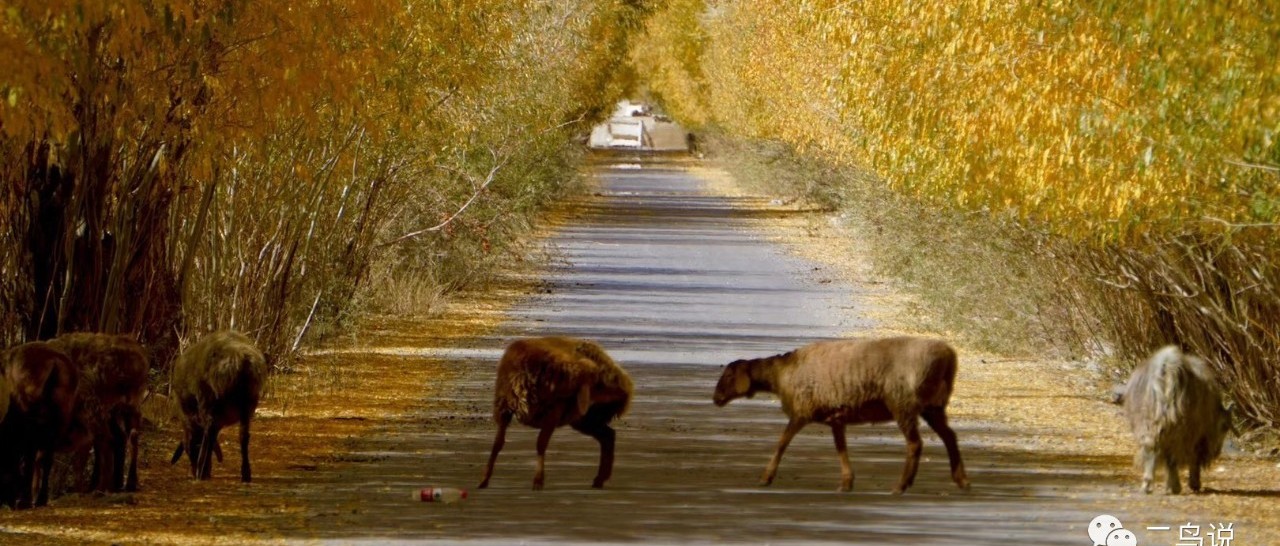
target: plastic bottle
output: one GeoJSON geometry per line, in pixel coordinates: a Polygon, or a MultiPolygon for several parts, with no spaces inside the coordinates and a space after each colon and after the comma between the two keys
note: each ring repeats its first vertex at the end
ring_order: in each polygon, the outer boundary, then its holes
{"type": "Polygon", "coordinates": [[[423,502],[454,503],[467,499],[467,492],[465,489],[445,487],[428,487],[420,490],[416,496],[417,499],[423,502]]]}

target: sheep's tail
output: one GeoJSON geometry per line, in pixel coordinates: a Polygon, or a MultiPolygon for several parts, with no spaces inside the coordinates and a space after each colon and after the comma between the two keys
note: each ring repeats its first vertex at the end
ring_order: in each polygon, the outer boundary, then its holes
{"type": "Polygon", "coordinates": [[[248,347],[232,345],[229,349],[224,351],[221,358],[209,368],[209,372],[205,380],[212,392],[222,396],[234,391],[261,392],[261,383],[265,374],[265,360],[259,352],[248,347]]]}
{"type": "Polygon", "coordinates": [[[496,419],[505,413],[518,418],[530,415],[529,401],[531,397],[533,384],[530,377],[523,370],[519,373],[513,373],[505,377],[506,385],[500,385],[497,391],[499,395],[495,396],[494,405],[494,414],[496,419]]]}
{"type": "Polygon", "coordinates": [[[1179,421],[1183,410],[1180,395],[1187,387],[1185,373],[1191,372],[1186,363],[1187,358],[1177,346],[1167,346],[1156,353],[1151,359],[1148,372],[1148,388],[1152,403],[1152,421],[1155,431],[1161,431],[1171,424],[1179,421]]]}

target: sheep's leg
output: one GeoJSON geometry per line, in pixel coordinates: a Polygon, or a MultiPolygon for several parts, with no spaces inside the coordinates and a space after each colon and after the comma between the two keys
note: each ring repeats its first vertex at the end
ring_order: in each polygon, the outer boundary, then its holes
{"type": "Polygon", "coordinates": [[[936,432],[946,448],[949,459],[953,481],[963,490],[967,490],[970,486],[958,447],[957,436],[953,429],[949,427],[944,408],[932,408],[924,411],[922,415],[927,424],[936,432]]]}
{"type": "Polygon", "coordinates": [[[616,433],[607,423],[589,422],[585,420],[571,425],[577,430],[597,440],[601,447],[601,453],[597,476],[593,481],[592,488],[603,488],[605,482],[611,477],[615,451],[616,433]]]}
{"type": "Polygon", "coordinates": [[[1171,494],[1176,495],[1181,493],[1181,487],[1177,464],[1172,456],[1166,456],[1165,461],[1167,476],[1167,491],[1171,494]]]}
{"type": "Polygon", "coordinates": [[[794,437],[808,422],[794,418],[789,421],[780,438],[777,448],[764,473],[760,481],[760,485],[767,486],[771,484],[776,475],[779,464],[783,454],[794,437]]]}
{"type": "Polygon", "coordinates": [[[111,433],[112,465],[112,474],[109,486],[111,492],[119,492],[124,488],[126,455],[127,446],[129,441],[128,434],[129,431],[122,422],[117,421],[112,428],[111,433]]]}
{"type": "Polygon", "coordinates": [[[86,482],[84,472],[86,466],[89,465],[89,447],[83,446],[75,451],[72,456],[71,467],[71,478],[73,486],[76,490],[83,493],[88,492],[92,489],[92,482],[86,482]]]}
{"type": "Polygon", "coordinates": [[[96,491],[103,492],[111,491],[114,478],[113,473],[115,466],[115,432],[109,429],[106,433],[107,438],[95,439],[95,465],[93,483],[96,491]]]}
{"type": "Polygon", "coordinates": [[[1154,475],[1157,457],[1153,449],[1149,446],[1140,446],[1139,456],[1143,464],[1143,491],[1149,495],[1153,489],[1154,475]]]}
{"type": "Polygon", "coordinates": [[[199,448],[193,450],[192,447],[197,438],[203,441],[205,428],[202,426],[193,426],[191,431],[186,434],[185,443],[185,447],[190,465],[192,477],[198,479],[199,473],[199,448]]]}
{"type": "Polygon", "coordinates": [[[138,490],[137,463],[138,455],[138,446],[140,434],[136,426],[130,432],[129,440],[131,452],[128,473],[128,478],[125,484],[125,491],[134,492],[138,490]]]}
{"type": "Polygon", "coordinates": [[[832,424],[832,429],[834,441],[841,465],[841,483],[838,491],[847,492],[852,490],[854,478],[853,471],[848,458],[847,447],[844,422],[836,424],[832,424]]]}
{"type": "Polygon", "coordinates": [[[892,491],[895,495],[904,493],[906,489],[912,485],[918,469],[919,461],[923,446],[916,416],[912,415],[908,418],[899,419],[899,426],[906,439],[907,456],[902,476],[898,486],[892,491]]]}
{"type": "Polygon", "coordinates": [[[39,474],[37,478],[37,492],[34,506],[47,506],[49,498],[49,477],[51,473],[54,460],[54,453],[52,449],[40,450],[37,455],[39,462],[38,468],[39,474]]]}
{"type": "MultiPolygon", "coordinates": [[[[17,493],[15,487],[16,481],[8,479],[0,479],[0,507],[8,506],[15,509],[17,493]]],[[[0,460],[0,468],[14,468],[7,457],[0,460]]]]}
{"type": "Polygon", "coordinates": [[[544,471],[545,467],[545,454],[551,437],[556,427],[553,423],[550,425],[546,425],[541,429],[537,438],[536,448],[537,452],[535,474],[533,484],[533,490],[539,490],[543,489],[545,475],[544,471]]]}
{"type": "MultiPolygon", "coordinates": [[[[242,412],[239,433],[241,457],[241,478],[242,482],[247,483],[251,482],[251,469],[249,455],[250,431],[250,420],[249,416],[252,412],[242,412]]],[[[216,451],[220,454],[220,448],[216,451]]],[[[218,460],[221,461],[220,455],[218,460]]]]}
{"type": "Polygon", "coordinates": [[[19,485],[18,492],[15,503],[15,509],[27,509],[32,507],[33,491],[35,483],[36,451],[32,449],[25,452],[21,458],[21,467],[19,473],[19,485]]]}
{"type": "Polygon", "coordinates": [[[1201,468],[1199,460],[1198,460],[1192,464],[1189,470],[1189,479],[1188,484],[1191,491],[1199,493],[1201,489],[1201,468]]]}
{"type": "Polygon", "coordinates": [[[99,490],[99,485],[102,478],[102,448],[100,447],[101,441],[99,435],[95,434],[93,440],[93,447],[92,445],[93,457],[92,464],[88,486],[86,490],[92,492],[99,490]]]}
{"type": "Polygon", "coordinates": [[[212,462],[212,447],[217,440],[219,431],[219,427],[215,424],[212,424],[205,429],[204,434],[197,459],[197,480],[207,480],[211,479],[212,462]]]}
{"type": "Polygon", "coordinates": [[[505,443],[505,436],[507,429],[511,422],[513,416],[509,413],[505,413],[497,416],[496,420],[498,426],[495,438],[482,480],[478,487],[482,489],[488,486],[497,458],[505,443]]]}

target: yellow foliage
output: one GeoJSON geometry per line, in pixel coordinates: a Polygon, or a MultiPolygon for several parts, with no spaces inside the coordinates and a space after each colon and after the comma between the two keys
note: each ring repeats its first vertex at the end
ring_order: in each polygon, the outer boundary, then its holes
{"type": "MultiPolygon", "coordinates": [[[[1245,224],[1280,220],[1280,149],[1276,142],[1280,116],[1280,14],[1269,2],[1154,1],[998,2],[979,0],[932,2],[882,0],[778,2],[766,0],[680,1],[653,16],[653,24],[676,17],[671,29],[695,25],[699,48],[694,55],[653,45],[632,55],[672,111],[697,123],[711,122],[740,135],[779,140],[824,157],[871,168],[897,190],[972,209],[1006,209],[1076,239],[1100,241],[1129,238],[1148,231],[1221,227],[1208,217],[1245,224]]],[[[650,41],[676,40],[651,26],[650,41]]]]}
{"type": "Polygon", "coordinates": [[[619,67],[630,36],[641,22],[644,4],[628,0],[135,0],[8,0],[0,8],[0,250],[0,338],[19,339],[34,324],[90,324],[103,329],[139,329],[172,333],[183,325],[167,323],[171,307],[183,304],[183,320],[195,327],[246,324],[269,328],[273,347],[290,346],[315,314],[337,317],[354,299],[374,261],[416,279],[456,249],[421,234],[466,203],[470,214],[481,214],[490,201],[495,210],[477,231],[517,224],[517,208],[530,209],[568,179],[574,139],[624,91],[619,67]],[[129,258],[112,261],[112,294],[96,292],[95,268],[71,269],[61,252],[29,251],[30,244],[64,245],[129,258]],[[76,317],[58,317],[59,306],[40,303],[46,298],[75,302],[76,317]],[[48,317],[36,317],[22,305],[51,310],[48,317]],[[127,293],[158,293],[152,300],[121,297],[127,293]],[[145,326],[112,323],[130,318],[153,321],[145,326]],[[58,287],[90,286],[83,295],[58,287]],[[32,280],[46,266],[55,273],[32,280]]]}

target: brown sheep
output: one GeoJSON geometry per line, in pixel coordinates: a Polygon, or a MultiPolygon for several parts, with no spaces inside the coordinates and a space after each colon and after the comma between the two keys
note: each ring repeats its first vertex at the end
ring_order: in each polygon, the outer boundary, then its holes
{"type": "Polygon", "coordinates": [[[211,479],[212,457],[222,458],[218,437],[222,428],[238,423],[241,455],[241,481],[248,483],[252,476],[249,455],[250,425],[260,399],[267,372],[265,357],[244,334],[231,331],[222,331],[207,335],[186,349],[177,360],[172,371],[170,397],[183,425],[184,435],[171,460],[175,464],[186,450],[190,462],[193,476],[200,480],[211,479]]]}
{"type": "Polygon", "coordinates": [[[761,480],[762,486],[772,483],[782,456],[793,437],[808,423],[821,422],[831,426],[841,465],[840,491],[852,491],[854,475],[848,459],[845,434],[845,425],[895,421],[905,436],[907,443],[906,467],[893,493],[902,494],[914,481],[922,448],[918,420],[921,416],[939,436],[948,450],[953,481],[963,490],[969,487],[954,431],[948,426],[945,408],[952,392],[957,366],[956,352],[943,341],[910,337],[894,337],[883,339],[861,339],[817,342],[781,355],[733,362],[724,370],[712,399],[717,406],[723,406],[735,399],[762,391],[776,394],[789,421],[761,480]]]}
{"type": "Polygon", "coordinates": [[[2,405],[9,406],[0,422],[0,461],[0,472],[4,473],[5,486],[0,493],[0,504],[11,504],[18,509],[32,506],[32,495],[35,490],[34,506],[47,505],[49,494],[49,480],[55,448],[67,433],[73,416],[79,379],[75,367],[67,356],[47,343],[31,342],[6,350],[0,358],[0,381],[8,392],[2,405]]]}
{"type": "Polygon", "coordinates": [[[1147,362],[1136,368],[1120,395],[1120,400],[1139,444],[1137,459],[1143,468],[1143,491],[1151,494],[1156,462],[1163,462],[1167,471],[1167,492],[1174,495],[1181,492],[1179,467],[1189,466],[1189,487],[1196,492],[1201,490],[1200,470],[1218,457],[1225,439],[1232,428],[1230,411],[1222,405],[1222,396],[1219,385],[1204,360],[1184,353],[1176,346],[1167,346],[1157,351],[1147,362]]]}
{"type": "Polygon", "coordinates": [[[504,445],[506,431],[513,418],[523,424],[540,430],[537,440],[537,457],[533,489],[543,489],[545,453],[551,436],[555,429],[566,424],[598,441],[601,447],[599,469],[591,487],[601,489],[612,474],[616,433],[609,425],[611,420],[622,415],[628,408],[633,388],[631,378],[594,342],[566,337],[517,339],[508,346],[498,365],[494,403],[494,416],[498,429],[480,488],[487,488],[498,455],[504,445]]]}
{"type": "Polygon", "coordinates": [[[136,491],[138,487],[137,464],[139,435],[142,421],[141,406],[147,387],[149,361],[143,346],[127,335],[80,332],[62,335],[49,342],[68,355],[79,370],[80,381],[73,435],[63,447],[76,452],[78,461],[83,461],[90,444],[95,454],[90,490],[103,492],[136,491]],[[129,460],[126,474],[125,467],[126,454],[129,460]]]}
{"type": "Polygon", "coordinates": [[[9,381],[4,372],[2,363],[0,364],[0,423],[3,423],[8,411],[10,404],[10,399],[13,391],[9,381]]]}

